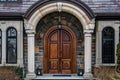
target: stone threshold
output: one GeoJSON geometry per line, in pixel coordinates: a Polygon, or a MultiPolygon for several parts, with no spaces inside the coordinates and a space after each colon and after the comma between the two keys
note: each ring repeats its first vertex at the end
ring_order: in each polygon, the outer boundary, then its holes
{"type": "Polygon", "coordinates": [[[36,79],[40,80],[38,79],[47,80],[57,80],[55,79],[60,80],[88,80],[86,79],[85,79],[81,76],[38,76],[34,79],[38,80],[36,79]]]}
{"type": "Polygon", "coordinates": [[[31,79],[34,80],[97,80],[95,78],[91,79],[86,79],[82,76],[78,76],[77,74],[63,74],[65,75],[61,74],[43,74],[45,75],[38,76],[37,75],[35,79],[31,79]]]}
{"type": "MultiPolygon", "coordinates": [[[[66,75],[60,74],[43,74],[45,75],[36,76],[36,78],[30,80],[96,80],[98,80],[94,78],[90,79],[86,79],[82,76],[78,76],[77,74],[64,74],[66,75]]],[[[25,80],[29,80],[30,79],[25,78],[25,80]]]]}

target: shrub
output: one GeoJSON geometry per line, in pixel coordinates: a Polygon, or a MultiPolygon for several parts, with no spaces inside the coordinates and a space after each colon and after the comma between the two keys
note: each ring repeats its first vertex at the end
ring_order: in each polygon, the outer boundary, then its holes
{"type": "Polygon", "coordinates": [[[120,43],[118,43],[117,48],[117,55],[116,53],[117,57],[117,67],[120,71],[120,43]]]}
{"type": "Polygon", "coordinates": [[[14,77],[18,77],[19,80],[23,80],[23,68],[14,66],[2,66],[1,68],[0,66],[0,71],[4,71],[4,73],[2,72],[0,72],[2,74],[0,75],[6,76],[5,80],[8,78],[10,79],[8,80],[14,79],[12,78],[14,77]],[[10,75],[9,76],[9,74],[10,74],[10,75]],[[10,78],[11,76],[11,79],[10,78]]]}

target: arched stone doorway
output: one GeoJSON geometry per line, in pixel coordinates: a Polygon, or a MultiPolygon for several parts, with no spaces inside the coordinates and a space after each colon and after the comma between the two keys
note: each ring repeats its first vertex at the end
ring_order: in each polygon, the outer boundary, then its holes
{"type": "Polygon", "coordinates": [[[34,46],[35,34],[36,30],[35,32],[38,23],[44,16],[50,13],[54,12],[58,11],[56,12],[61,12],[61,11],[69,13],[75,16],[81,23],[83,28],[84,38],[84,66],[85,64],[84,68],[85,70],[84,76],[85,78],[89,78],[92,77],[91,70],[91,60],[92,62],[91,57],[91,35],[93,31],[94,27],[94,19],[93,19],[94,17],[92,12],[89,8],[89,7],[84,4],[80,1],[76,1],[70,0],[71,1],[66,0],[62,2],[61,0],[60,1],[58,0],[51,0],[49,1],[47,0],[47,3],[44,2],[37,3],[33,6],[33,9],[29,10],[28,9],[28,14],[25,15],[29,15],[31,16],[27,16],[30,18],[28,18],[25,16],[26,17],[25,24],[25,28],[27,33],[28,47],[28,72],[27,76],[28,78],[30,77],[34,78],[36,76],[34,72],[35,72],[35,62],[34,64],[35,60],[34,53],[35,53],[34,46]],[[91,16],[93,17],[88,17],[91,16]]]}
{"type": "MultiPolygon", "coordinates": [[[[84,62],[84,41],[83,28],[81,24],[78,19],[74,16],[68,13],[62,12],[61,13],[61,23],[62,29],[66,29],[64,30],[68,32],[66,33],[72,33],[68,35],[72,35],[71,36],[71,41],[72,39],[71,43],[72,42],[70,49],[71,48],[70,50],[73,49],[71,54],[71,57],[74,56],[72,61],[69,63],[74,63],[69,65],[73,67],[70,68],[74,68],[70,71],[65,72],[63,73],[67,73],[71,74],[72,73],[77,74],[77,70],[80,68],[84,68],[83,66],[84,62]],[[81,65],[82,67],[80,67],[81,65]]],[[[49,14],[42,18],[39,22],[36,28],[35,43],[35,55],[38,55],[36,56],[35,57],[35,65],[36,69],[40,64],[41,69],[43,69],[44,73],[52,73],[48,71],[46,71],[47,67],[46,65],[50,64],[48,63],[43,63],[48,61],[46,60],[50,60],[45,58],[45,54],[46,56],[48,52],[47,53],[48,48],[46,48],[48,44],[47,41],[49,40],[45,38],[45,35],[49,35],[48,32],[51,33],[49,32],[53,33],[54,31],[54,29],[52,28],[58,29],[56,30],[62,30],[58,28],[58,25],[59,21],[58,23],[59,14],[58,12],[54,12],[54,13],[49,14]],[[55,27],[52,26],[57,26],[55,27]],[[50,30],[52,29],[53,31],[50,30]],[[44,62],[43,60],[44,57],[44,62]],[[44,50],[43,48],[44,46],[44,50]]],[[[58,31],[58,33],[61,33],[61,31],[60,32],[58,31]]],[[[66,38],[67,36],[67,35],[65,36],[66,38]]],[[[55,44],[54,41],[53,43],[55,44]]],[[[61,45],[63,45],[62,43],[61,45]]],[[[69,52],[69,50],[67,51],[69,52]]],[[[47,55],[46,57],[48,57],[47,55]]],[[[67,47],[67,44],[66,45],[67,47]]],[[[54,49],[53,50],[54,52],[54,49]]],[[[60,62],[59,63],[60,65],[60,62]]]]}

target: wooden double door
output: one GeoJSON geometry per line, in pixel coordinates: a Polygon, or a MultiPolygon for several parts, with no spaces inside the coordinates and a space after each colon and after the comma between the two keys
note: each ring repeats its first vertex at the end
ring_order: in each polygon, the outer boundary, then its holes
{"type": "Polygon", "coordinates": [[[44,37],[44,73],[51,74],[69,74],[76,73],[76,38],[72,30],[70,29],[66,26],[62,26],[62,28],[60,29],[57,28],[57,26],[53,26],[53,27],[49,29],[46,33],[44,37]]]}

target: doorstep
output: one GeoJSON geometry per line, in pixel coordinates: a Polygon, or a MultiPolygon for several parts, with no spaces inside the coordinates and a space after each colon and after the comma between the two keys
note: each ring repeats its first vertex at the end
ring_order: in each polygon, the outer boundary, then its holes
{"type": "Polygon", "coordinates": [[[65,80],[83,80],[85,78],[78,76],[37,76],[36,79],[40,79],[44,80],[42,79],[46,80],[50,79],[55,80],[55,79],[59,80],[63,79],[63,80],[67,79],[65,80]]]}
{"type": "Polygon", "coordinates": [[[42,76],[38,76],[33,80],[97,80],[95,79],[84,79],[83,76],[78,76],[74,75],[68,76],[63,76],[59,75],[61,76],[48,75],[44,75],[42,76]]]}

